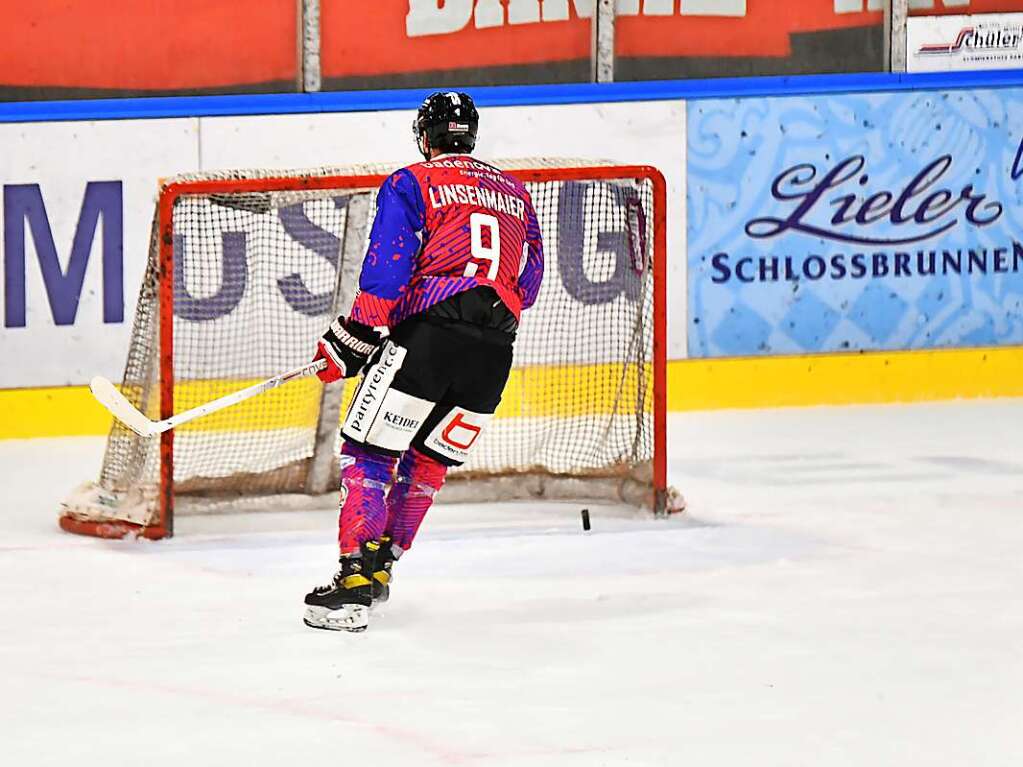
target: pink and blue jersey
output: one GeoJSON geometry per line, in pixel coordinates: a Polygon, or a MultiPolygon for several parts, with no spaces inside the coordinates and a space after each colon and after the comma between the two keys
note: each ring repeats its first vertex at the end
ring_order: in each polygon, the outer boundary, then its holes
{"type": "Polygon", "coordinates": [[[535,302],[543,276],[544,260],[540,230],[530,197],[522,182],[498,169],[466,155],[447,155],[399,169],[382,184],[377,197],[377,209],[350,319],[372,326],[393,326],[458,293],[479,286],[491,286],[515,317],[535,302]]]}

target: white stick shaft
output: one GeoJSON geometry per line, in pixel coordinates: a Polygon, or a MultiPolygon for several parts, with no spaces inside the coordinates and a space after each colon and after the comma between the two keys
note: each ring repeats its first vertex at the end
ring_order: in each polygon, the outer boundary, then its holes
{"type": "Polygon", "coordinates": [[[220,398],[174,415],[167,419],[154,423],[154,433],[158,434],[188,422],[234,405],[282,385],[288,381],[309,376],[326,367],[326,361],[321,359],[301,366],[220,398]]]}

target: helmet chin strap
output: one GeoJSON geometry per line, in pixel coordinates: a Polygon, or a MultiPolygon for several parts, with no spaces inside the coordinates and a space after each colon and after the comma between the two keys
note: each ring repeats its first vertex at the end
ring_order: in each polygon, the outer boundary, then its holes
{"type": "Polygon", "coordinates": [[[425,160],[430,160],[430,149],[427,136],[425,132],[421,132],[419,139],[419,149],[425,160]]]}

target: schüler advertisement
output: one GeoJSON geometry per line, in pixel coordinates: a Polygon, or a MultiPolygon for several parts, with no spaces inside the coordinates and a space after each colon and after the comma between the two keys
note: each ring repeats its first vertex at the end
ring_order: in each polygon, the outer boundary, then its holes
{"type": "Polygon", "coordinates": [[[1018,68],[1023,66],[1023,13],[913,17],[907,20],[907,71],[939,71],[1018,68]]]}
{"type": "Polygon", "coordinates": [[[1008,89],[692,102],[688,109],[688,351],[694,357],[1023,344],[1023,92],[1008,89]]]}

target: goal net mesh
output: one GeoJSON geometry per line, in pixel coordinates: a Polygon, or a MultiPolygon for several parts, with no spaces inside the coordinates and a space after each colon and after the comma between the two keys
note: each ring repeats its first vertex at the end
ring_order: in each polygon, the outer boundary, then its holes
{"type": "MultiPolygon", "coordinates": [[[[567,495],[586,496],[585,486],[598,478],[611,479],[616,490],[597,490],[635,503],[650,502],[653,446],[652,406],[653,304],[653,198],[649,178],[542,180],[526,183],[542,228],[546,260],[545,278],[535,306],[524,312],[514,352],[514,367],[500,406],[465,466],[451,472],[447,496],[538,495],[557,478],[570,481],[567,495]]],[[[182,193],[173,208],[173,275],[160,274],[158,222],[154,219],[148,266],[137,305],[122,391],[148,418],[160,419],[160,318],[161,280],[173,280],[173,406],[178,413],[307,362],[330,320],[351,306],[375,208],[375,188],[302,189],[301,179],[311,176],[345,178],[366,168],[283,174],[280,188],[266,192],[182,193]]],[[[338,422],[354,389],[354,380],[326,387],[308,377],[177,428],[173,440],[174,493],[178,510],[213,510],[243,497],[336,490],[338,422]]],[[[111,516],[151,525],[162,459],[159,440],[141,438],[115,422],[110,434],[98,487],[117,503],[105,502],[111,516]]],[[[173,181],[250,178],[261,174],[237,173],[182,177],[173,181]]]]}

